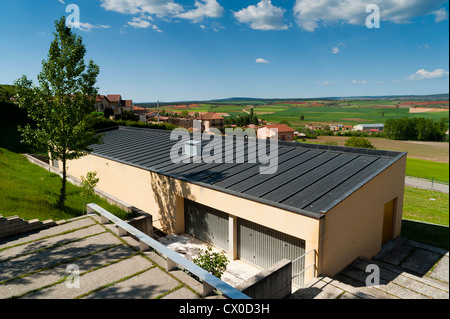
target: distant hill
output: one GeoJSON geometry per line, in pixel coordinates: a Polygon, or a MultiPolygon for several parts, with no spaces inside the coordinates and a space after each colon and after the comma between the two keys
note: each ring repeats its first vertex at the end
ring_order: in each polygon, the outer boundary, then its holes
{"type": "Polygon", "coordinates": [[[340,98],[338,99],[343,99],[348,100],[346,99],[368,100],[393,100],[398,101],[396,100],[409,101],[448,101],[449,99],[449,93],[445,93],[443,94],[421,95],[403,95],[381,96],[374,96],[356,97],[352,97],[340,98]]]}
{"type": "MultiPolygon", "coordinates": [[[[262,104],[268,104],[283,101],[319,101],[356,100],[375,100],[415,101],[449,101],[449,93],[444,93],[442,94],[420,95],[400,95],[378,96],[358,96],[336,97],[305,98],[275,98],[271,99],[265,98],[235,97],[223,99],[219,99],[198,101],[189,101],[167,102],[160,102],[160,106],[178,104],[197,104],[204,103],[227,104],[244,104],[258,102],[262,104]]],[[[155,107],[157,102],[134,103],[143,107],[155,107]]]]}

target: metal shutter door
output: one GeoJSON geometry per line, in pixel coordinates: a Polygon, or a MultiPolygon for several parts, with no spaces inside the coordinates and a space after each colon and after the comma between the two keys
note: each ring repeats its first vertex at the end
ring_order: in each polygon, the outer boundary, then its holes
{"type": "Polygon", "coordinates": [[[225,213],[200,204],[185,199],[185,232],[199,239],[216,247],[228,251],[229,249],[228,245],[229,241],[228,219],[228,215],[225,213]]]}
{"type": "MultiPolygon", "coordinates": [[[[259,225],[243,219],[238,219],[238,254],[239,258],[265,269],[270,267],[282,259],[286,258],[293,261],[305,253],[305,241],[272,229],[259,225]]],[[[304,269],[304,258],[292,264],[293,274],[297,274],[304,269]]],[[[294,283],[300,286],[303,285],[303,275],[294,278],[294,283]]]]}

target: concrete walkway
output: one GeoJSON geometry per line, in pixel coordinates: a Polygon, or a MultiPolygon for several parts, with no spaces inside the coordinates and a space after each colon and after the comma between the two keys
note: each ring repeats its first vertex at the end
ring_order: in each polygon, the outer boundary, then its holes
{"type": "Polygon", "coordinates": [[[430,190],[442,192],[447,193],[449,193],[449,185],[436,182],[432,182],[428,180],[419,179],[407,176],[405,179],[405,185],[412,187],[420,188],[430,190]]]}
{"type": "MultiPolygon", "coordinates": [[[[359,258],[338,275],[332,278],[321,276],[312,281],[305,287],[294,292],[290,299],[449,299],[449,252],[444,250],[400,238],[388,243],[379,254],[372,259],[359,258]],[[379,284],[375,286],[366,286],[366,281],[373,273],[374,264],[379,268],[379,284]]],[[[369,280],[369,284],[375,282],[369,280]]]]}
{"type": "Polygon", "coordinates": [[[140,299],[160,298],[165,299],[199,299],[202,285],[184,272],[179,270],[169,272],[165,270],[166,260],[153,252],[139,253],[139,243],[129,236],[119,238],[111,231],[114,225],[100,225],[97,216],[90,215],[71,220],[62,225],[32,234],[0,241],[0,298],[53,299],[91,298],[140,299]],[[68,277],[76,278],[77,273],[79,281],[67,282],[68,277]],[[79,282],[79,288],[74,288],[75,282],[79,282]],[[70,272],[72,269],[79,272],[70,272]]]}

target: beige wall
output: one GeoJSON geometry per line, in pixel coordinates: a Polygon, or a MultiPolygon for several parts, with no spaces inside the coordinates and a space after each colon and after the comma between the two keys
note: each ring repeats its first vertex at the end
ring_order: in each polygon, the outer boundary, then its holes
{"type": "Polygon", "coordinates": [[[397,206],[395,212],[393,238],[399,237],[401,230],[402,213],[406,162],[406,154],[405,156],[343,201],[337,206],[326,213],[326,217],[321,220],[321,238],[319,260],[319,273],[330,276],[335,275],[357,258],[362,257],[371,258],[379,252],[382,246],[384,205],[397,197],[397,206]]]}

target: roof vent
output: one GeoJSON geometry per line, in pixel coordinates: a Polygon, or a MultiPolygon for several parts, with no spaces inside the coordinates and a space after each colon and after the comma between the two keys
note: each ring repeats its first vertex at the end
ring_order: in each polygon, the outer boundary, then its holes
{"type": "Polygon", "coordinates": [[[201,141],[196,141],[192,140],[190,141],[185,143],[185,154],[191,157],[197,157],[201,156],[201,141]]]}

